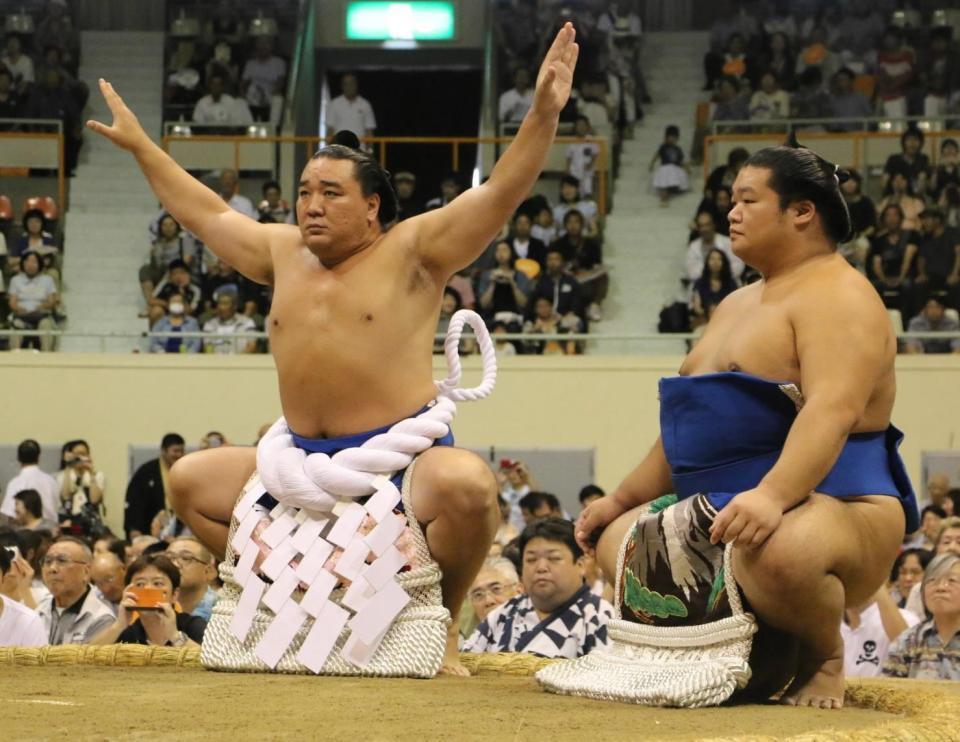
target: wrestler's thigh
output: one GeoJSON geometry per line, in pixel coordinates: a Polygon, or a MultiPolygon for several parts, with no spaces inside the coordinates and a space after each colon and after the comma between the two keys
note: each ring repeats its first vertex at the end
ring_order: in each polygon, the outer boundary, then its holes
{"type": "Polygon", "coordinates": [[[187,511],[197,513],[208,519],[227,524],[230,520],[232,510],[242,489],[256,468],[256,447],[229,446],[189,453],[175,463],[170,473],[174,506],[178,512],[187,511]]]}
{"type": "Polygon", "coordinates": [[[734,554],[734,570],[748,601],[760,603],[772,588],[781,595],[790,591],[800,599],[805,587],[816,587],[817,581],[828,575],[836,576],[844,586],[846,605],[862,604],[876,591],[888,574],[903,536],[904,520],[901,506],[896,498],[877,496],[854,499],[842,499],[816,493],[786,513],[777,529],[760,549],[736,548],[734,554]]]}
{"type": "Polygon", "coordinates": [[[491,507],[496,507],[496,480],[488,464],[473,452],[453,447],[439,446],[428,450],[418,457],[411,481],[411,498],[415,515],[420,523],[428,523],[445,513],[455,513],[467,516],[486,513],[491,507]]]}
{"type": "Polygon", "coordinates": [[[629,531],[633,528],[640,516],[640,512],[644,506],[640,506],[626,512],[608,524],[602,533],[597,544],[596,555],[597,562],[609,583],[613,585],[617,573],[620,548],[629,531]]]}

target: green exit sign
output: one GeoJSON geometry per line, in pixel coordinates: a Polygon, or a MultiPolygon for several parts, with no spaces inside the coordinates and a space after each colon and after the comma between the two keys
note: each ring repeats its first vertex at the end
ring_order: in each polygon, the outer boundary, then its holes
{"type": "Polygon", "coordinates": [[[347,3],[346,16],[346,38],[350,40],[367,41],[384,41],[395,40],[432,41],[453,40],[455,36],[455,2],[426,1],[416,2],[360,1],[347,3]]]}

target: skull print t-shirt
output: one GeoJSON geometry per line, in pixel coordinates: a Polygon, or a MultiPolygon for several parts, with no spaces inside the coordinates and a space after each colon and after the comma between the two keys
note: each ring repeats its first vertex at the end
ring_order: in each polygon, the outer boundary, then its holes
{"type": "MultiPolygon", "coordinates": [[[[878,605],[875,601],[862,611],[860,618],[860,625],[854,630],[845,620],[840,627],[844,645],[844,674],[848,677],[879,677],[891,643],[884,629],[878,605]]],[[[910,611],[898,609],[909,627],[919,623],[920,619],[910,611]]]]}

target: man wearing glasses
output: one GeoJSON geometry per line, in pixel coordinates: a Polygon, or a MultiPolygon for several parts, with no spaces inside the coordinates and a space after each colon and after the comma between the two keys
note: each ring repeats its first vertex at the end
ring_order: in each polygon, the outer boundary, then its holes
{"type": "Polygon", "coordinates": [[[42,578],[53,597],[38,605],[38,611],[45,624],[49,645],[86,644],[95,635],[114,622],[115,617],[111,609],[99,596],[98,591],[92,589],[90,583],[93,553],[83,541],[72,537],[62,537],[51,546],[42,562],[42,578]]]}
{"type": "Polygon", "coordinates": [[[197,616],[209,622],[213,607],[219,597],[218,593],[210,586],[216,575],[216,565],[213,555],[194,537],[180,537],[171,542],[165,554],[180,570],[181,578],[178,602],[183,612],[197,616]]]}

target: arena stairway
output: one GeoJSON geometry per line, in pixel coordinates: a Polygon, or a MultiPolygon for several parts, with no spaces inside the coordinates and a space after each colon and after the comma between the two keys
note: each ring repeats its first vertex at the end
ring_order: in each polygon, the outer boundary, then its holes
{"type": "MultiPolygon", "coordinates": [[[[72,181],[70,202],[66,222],[64,265],[64,301],[68,316],[67,330],[100,333],[138,333],[146,330],[146,321],[137,317],[143,305],[136,271],[146,258],[149,248],[147,226],[158,211],[158,204],[131,155],[114,147],[109,141],[87,130],[76,176],[72,181]]],[[[163,32],[83,31],[82,40],[83,53],[79,76],[91,89],[90,102],[84,116],[110,124],[111,117],[97,85],[100,76],[110,81],[135,113],[148,133],[158,141],[161,134],[163,55],[163,32]]],[[[136,338],[101,340],[90,337],[64,337],[59,350],[69,352],[130,352],[141,345],[136,338]]]]}
{"type": "MultiPolygon", "coordinates": [[[[662,208],[651,186],[650,160],[662,141],[665,127],[673,123],[681,129],[680,144],[689,160],[693,136],[697,103],[704,99],[702,61],[709,39],[707,32],[655,32],[645,34],[642,51],[643,66],[652,102],[644,106],[645,119],[636,126],[633,139],[624,141],[615,193],[615,208],[608,218],[605,235],[604,260],[611,268],[611,289],[604,306],[604,319],[590,328],[596,334],[655,333],[661,307],[682,295],[679,279],[683,269],[689,222],[699,202],[703,179],[700,166],[692,167],[691,192],[671,199],[668,207],[662,208]]],[[[659,355],[685,353],[685,343],[668,337],[658,341],[593,343],[590,352],[659,355]]]]}

